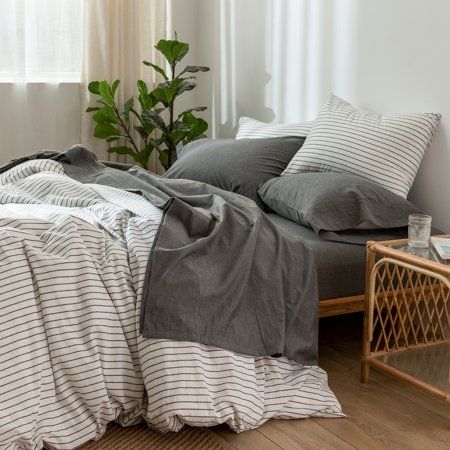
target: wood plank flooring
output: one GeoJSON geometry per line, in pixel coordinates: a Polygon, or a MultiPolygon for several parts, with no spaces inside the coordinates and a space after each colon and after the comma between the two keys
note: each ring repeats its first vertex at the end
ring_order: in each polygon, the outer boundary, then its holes
{"type": "Polygon", "coordinates": [[[371,370],[369,384],[362,384],[359,380],[359,364],[362,328],[362,314],[353,314],[345,316],[333,317],[322,319],[320,324],[319,365],[328,372],[330,386],[334,391],[342,405],[347,418],[333,419],[314,419],[291,421],[271,420],[258,429],[238,434],[232,433],[225,425],[211,429],[232,448],[243,449],[382,449],[388,448],[411,449],[450,449],[450,407],[444,403],[418,391],[386,375],[371,370]]]}

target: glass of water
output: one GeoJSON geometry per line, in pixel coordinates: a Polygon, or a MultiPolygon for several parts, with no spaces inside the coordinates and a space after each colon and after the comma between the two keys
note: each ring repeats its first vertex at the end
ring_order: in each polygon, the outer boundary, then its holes
{"type": "Polygon", "coordinates": [[[431,225],[432,217],[428,215],[417,214],[413,214],[408,216],[408,243],[409,247],[414,248],[425,248],[429,246],[429,240],[431,229],[431,225]]]}

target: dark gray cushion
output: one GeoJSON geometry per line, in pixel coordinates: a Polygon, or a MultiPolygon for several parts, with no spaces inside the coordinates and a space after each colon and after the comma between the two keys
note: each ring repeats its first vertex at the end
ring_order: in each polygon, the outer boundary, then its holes
{"type": "Polygon", "coordinates": [[[354,229],[364,224],[368,224],[368,228],[388,229],[406,226],[408,222],[408,215],[421,212],[408,201],[375,183],[357,176],[348,174],[324,173],[303,173],[292,175],[285,175],[268,181],[258,190],[263,201],[274,211],[280,215],[300,224],[312,228],[318,235],[322,231],[338,231],[354,229]]]}
{"type": "Polygon", "coordinates": [[[204,139],[192,142],[184,147],[179,154],[179,158],[173,166],[165,173],[164,177],[173,178],[182,178],[207,183],[225,190],[237,193],[252,199],[263,209],[265,205],[258,196],[257,191],[260,186],[273,177],[278,177],[304,142],[305,137],[277,137],[279,138],[255,139],[242,139],[238,140],[232,139],[204,139]]]}

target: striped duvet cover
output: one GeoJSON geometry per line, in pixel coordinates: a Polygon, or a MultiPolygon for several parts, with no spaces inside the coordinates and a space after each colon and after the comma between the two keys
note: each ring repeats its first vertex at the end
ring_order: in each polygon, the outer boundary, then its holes
{"type": "Polygon", "coordinates": [[[115,421],[125,426],[145,420],[149,426],[162,431],[178,431],[183,425],[204,426],[226,423],[237,432],[257,427],[270,418],[336,417],[342,415],[340,405],[328,387],[326,373],[316,366],[303,366],[283,358],[250,357],[196,343],[141,338],[138,332],[140,300],[150,248],[162,216],[161,211],[134,193],[97,185],[83,185],[65,175],[61,164],[49,160],[37,160],[24,163],[0,175],[0,449],[74,448],[91,439],[100,439],[108,422],[115,421]]]}

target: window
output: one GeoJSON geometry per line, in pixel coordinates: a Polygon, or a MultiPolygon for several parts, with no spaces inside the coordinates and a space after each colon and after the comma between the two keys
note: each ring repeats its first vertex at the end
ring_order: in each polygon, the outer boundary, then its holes
{"type": "Polygon", "coordinates": [[[82,16],[83,0],[0,0],[0,82],[79,82],[81,70],[82,16]]]}

